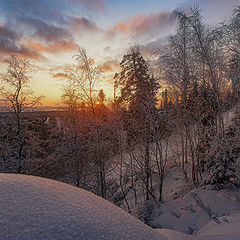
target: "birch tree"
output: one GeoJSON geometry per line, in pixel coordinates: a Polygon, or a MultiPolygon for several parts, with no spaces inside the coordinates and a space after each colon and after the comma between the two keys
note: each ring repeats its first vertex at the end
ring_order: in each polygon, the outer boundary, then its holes
{"type": "Polygon", "coordinates": [[[13,120],[14,124],[13,129],[13,138],[12,142],[13,148],[13,158],[16,162],[16,172],[20,174],[24,165],[24,149],[27,147],[24,139],[26,135],[24,132],[23,115],[23,111],[27,109],[35,106],[40,104],[42,97],[35,96],[30,86],[33,70],[28,60],[12,56],[5,61],[8,65],[7,72],[0,74],[1,87],[0,88],[0,95],[4,100],[5,108],[12,113],[13,120]]]}

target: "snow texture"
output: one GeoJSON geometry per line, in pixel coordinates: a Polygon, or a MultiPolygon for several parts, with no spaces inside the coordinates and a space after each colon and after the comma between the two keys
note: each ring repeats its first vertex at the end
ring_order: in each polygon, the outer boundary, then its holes
{"type": "Polygon", "coordinates": [[[71,240],[69,239],[80,240],[118,240],[137,240],[162,240],[169,239],[162,235],[157,231],[152,229],[119,208],[95,195],[75,187],[62,183],[51,180],[31,176],[8,174],[0,174],[0,240],[45,240],[49,239],[54,240],[71,240]]]}
{"type": "Polygon", "coordinates": [[[216,191],[212,191],[204,189],[196,189],[187,194],[183,198],[179,198],[162,204],[154,209],[152,214],[150,224],[155,228],[159,228],[170,229],[188,234],[196,234],[200,229],[206,225],[212,220],[218,222],[218,218],[222,216],[226,216],[240,211],[240,191],[230,191],[226,190],[216,191]]]}
{"type": "Polygon", "coordinates": [[[220,221],[217,223],[214,221],[212,221],[202,228],[198,233],[199,238],[205,240],[203,239],[220,240],[239,240],[240,238],[240,212],[237,213],[229,216],[225,216],[218,219],[220,221]]]}
{"type": "MultiPolygon", "coordinates": [[[[152,229],[124,211],[103,199],[93,194],[75,187],[59,182],[43,178],[23,175],[9,174],[0,174],[0,240],[104,240],[206,240],[233,240],[240,239],[240,213],[234,215],[222,217],[210,222],[199,231],[196,236],[191,236],[171,230],[161,229],[152,229]]],[[[218,196],[226,214],[236,208],[226,205],[225,201],[221,200],[221,192],[218,196]]],[[[172,220],[169,216],[165,215],[165,221],[172,220]]],[[[197,194],[203,198],[205,194],[197,194]]],[[[193,220],[192,216],[187,216],[191,218],[187,221],[193,220]]],[[[189,194],[185,198],[190,199],[189,194]]],[[[187,218],[180,220],[185,222],[187,218]]],[[[231,200],[238,202],[238,199],[231,200]]],[[[188,211],[186,208],[182,210],[188,211]]]]}

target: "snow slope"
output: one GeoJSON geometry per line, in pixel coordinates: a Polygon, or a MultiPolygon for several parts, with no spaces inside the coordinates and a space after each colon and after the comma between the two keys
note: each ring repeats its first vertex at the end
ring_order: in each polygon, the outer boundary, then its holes
{"type": "Polygon", "coordinates": [[[68,240],[72,239],[77,240],[98,240],[102,239],[107,240],[116,240],[114,239],[131,240],[163,240],[168,239],[158,232],[152,229],[119,208],[95,195],[85,191],[69,185],[51,180],[31,176],[8,174],[0,174],[0,239],[3,240],[45,240],[49,239],[54,240],[68,240]]]}
{"type": "MultiPolygon", "coordinates": [[[[170,230],[162,229],[152,229],[135,218],[112,204],[93,194],[75,187],[59,182],[43,178],[23,175],[7,174],[0,174],[0,240],[100,240],[184,240],[233,240],[240,239],[240,213],[236,215],[219,218],[219,223],[211,222],[198,232],[197,236],[192,236],[170,230]]],[[[166,215],[166,222],[168,220],[166,215]]]]}
{"type": "Polygon", "coordinates": [[[188,234],[196,233],[213,219],[217,222],[219,217],[223,216],[227,216],[240,211],[240,191],[232,191],[232,192],[228,190],[214,191],[203,189],[196,189],[193,190],[182,198],[181,198],[163,203],[158,207],[154,209],[152,214],[150,223],[153,227],[158,228],[170,229],[188,234]]]}
{"type": "Polygon", "coordinates": [[[232,215],[219,218],[219,222],[217,223],[214,221],[212,221],[202,228],[198,233],[198,237],[203,240],[205,239],[218,240],[239,240],[240,238],[240,212],[237,213],[232,215]]]}

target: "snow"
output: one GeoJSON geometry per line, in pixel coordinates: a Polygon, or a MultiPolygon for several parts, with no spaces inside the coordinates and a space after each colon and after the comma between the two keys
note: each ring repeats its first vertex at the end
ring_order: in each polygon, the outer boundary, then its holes
{"type": "MultiPolygon", "coordinates": [[[[232,240],[240,239],[240,212],[229,216],[219,217],[217,223],[207,217],[198,208],[191,195],[187,194],[180,205],[179,199],[170,202],[168,211],[174,211],[182,215],[179,217],[171,213],[171,217],[179,219],[174,228],[183,227],[195,219],[204,219],[199,226],[205,225],[195,236],[165,229],[152,229],[140,221],[109,202],[93,194],[67,184],[43,178],[23,175],[9,174],[0,174],[0,239],[3,240],[72,240],[136,240],[221,240],[225,239],[232,240]],[[191,215],[191,211],[183,206],[192,208],[197,211],[191,215]],[[206,225],[206,218],[209,223],[206,225]]],[[[229,195],[227,192],[222,192],[202,190],[195,190],[195,194],[201,198],[206,206],[210,207],[214,213],[228,214],[240,208],[238,193],[229,195]],[[209,205],[205,202],[208,200],[209,205]]],[[[173,220],[167,212],[162,209],[164,217],[161,222],[162,225],[169,225],[173,220]]]]}
{"type": "Polygon", "coordinates": [[[200,240],[195,236],[189,235],[178,232],[171,230],[165,229],[162,229],[158,230],[160,233],[166,237],[167,237],[168,240],[200,240]]]}
{"type": "Polygon", "coordinates": [[[150,223],[153,227],[158,228],[170,229],[188,234],[193,234],[197,233],[200,229],[206,225],[213,219],[218,222],[218,217],[225,216],[235,213],[240,211],[240,191],[233,191],[231,192],[227,190],[217,191],[212,191],[204,189],[197,189],[193,190],[182,198],[181,198],[163,203],[158,207],[154,209],[152,214],[150,223]]]}
{"type": "Polygon", "coordinates": [[[183,171],[180,169],[181,168],[173,163],[169,163],[172,164],[166,170],[166,174],[164,179],[163,190],[164,201],[168,201],[175,198],[182,197],[189,192],[191,188],[190,183],[186,182],[186,180],[183,171]]]}
{"type": "Polygon", "coordinates": [[[62,183],[51,180],[31,176],[8,174],[0,174],[0,239],[9,240],[28,240],[33,239],[44,240],[48,239],[55,240],[68,240],[72,239],[91,240],[101,239],[108,240],[142,239],[161,240],[169,239],[152,229],[119,208],[95,195],[75,187],[62,183]]]}
{"type": "Polygon", "coordinates": [[[198,236],[200,239],[223,240],[229,239],[232,240],[239,240],[240,238],[240,212],[231,215],[219,218],[219,222],[217,224],[215,221],[211,221],[198,232],[198,236]]]}

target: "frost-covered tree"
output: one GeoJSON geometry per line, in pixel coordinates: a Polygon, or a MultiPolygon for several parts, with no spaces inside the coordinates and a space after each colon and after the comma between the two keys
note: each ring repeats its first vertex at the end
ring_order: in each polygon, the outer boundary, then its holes
{"type": "Polygon", "coordinates": [[[189,144],[188,133],[190,129],[189,126],[192,121],[195,111],[190,110],[190,104],[194,103],[192,98],[190,101],[190,96],[193,85],[193,78],[194,64],[191,46],[191,31],[188,16],[185,12],[175,12],[175,16],[177,20],[177,29],[176,34],[171,36],[168,43],[162,48],[157,51],[159,68],[161,80],[164,82],[168,89],[168,94],[171,99],[173,103],[174,101],[176,107],[171,109],[172,116],[178,126],[181,126],[181,147],[182,155],[181,160],[182,170],[185,171],[185,164],[188,160],[188,146],[189,144]]]}
{"type": "Polygon", "coordinates": [[[207,168],[209,173],[208,178],[204,183],[207,184],[216,185],[218,190],[219,189],[223,188],[226,184],[230,183],[234,183],[236,176],[235,171],[236,173],[236,169],[235,165],[237,157],[237,152],[239,152],[239,149],[238,151],[232,147],[232,142],[227,140],[223,141],[219,140],[216,144],[216,146],[212,145],[210,149],[210,153],[208,157],[208,164],[207,168]]]}
{"type": "MultiPolygon", "coordinates": [[[[30,108],[41,103],[41,97],[36,97],[33,92],[30,86],[33,71],[30,64],[27,59],[17,58],[16,56],[12,56],[5,61],[8,65],[7,72],[0,74],[0,83],[1,81],[0,94],[1,98],[5,100],[4,102],[4,106],[11,114],[11,121],[8,122],[12,126],[10,135],[11,137],[11,143],[10,143],[12,151],[11,156],[15,165],[15,171],[19,173],[21,172],[24,165],[26,154],[26,148],[30,147],[27,143],[27,138],[29,131],[27,131],[26,125],[23,120],[23,113],[26,108],[30,108]]],[[[31,138],[29,138],[29,143],[31,143],[31,138]]]]}
{"type": "Polygon", "coordinates": [[[118,143],[117,136],[114,132],[115,130],[111,113],[105,104],[105,95],[103,90],[98,91],[97,86],[100,82],[102,75],[102,71],[100,67],[95,64],[93,59],[89,58],[85,49],[79,48],[77,53],[74,57],[76,60],[76,66],[66,74],[66,81],[63,88],[62,101],[63,109],[62,124],[62,128],[61,132],[63,141],[60,144],[61,147],[57,149],[59,159],[65,159],[66,172],[65,177],[71,179],[78,187],[82,187],[91,191],[99,195],[104,198],[108,198],[108,193],[110,188],[109,183],[108,174],[112,166],[111,161],[113,155],[117,148],[118,143]]]}
{"type": "Polygon", "coordinates": [[[234,94],[239,94],[240,88],[240,54],[233,54],[230,59],[229,62],[229,76],[232,81],[232,90],[234,94]]]}
{"type": "Polygon", "coordinates": [[[94,114],[95,103],[96,105],[97,99],[97,94],[96,89],[97,85],[101,79],[102,77],[102,72],[101,67],[95,64],[94,59],[90,58],[87,53],[86,49],[82,48],[79,47],[76,55],[74,55],[74,59],[76,60],[76,66],[72,69],[66,73],[68,83],[69,82],[73,86],[75,91],[75,95],[77,96],[78,100],[85,104],[94,114]]]}
{"type": "Polygon", "coordinates": [[[235,54],[240,55],[240,41],[239,37],[240,31],[240,6],[239,6],[233,10],[233,14],[229,21],[227,23],[226,21],[222,23],[220,28],[218,28],[218,32],[219,40],[227,49],[229,51],[235,54]]]}
{"type": "Polygon", "coordinates": [[[146,200],[148,200],[151,193],[150,188],[151,169],[150,156],[150,144],[152,140],[152,134],[155,129],[153,122],[156,117],[156,103],[157,105],[156,94],[159,86],[152,74],[150,73],[149,64],[143,57],[138,46],[135,46],[130,49],[129,53],[125,54],[120,64],[122,70],[116,76],[116,80],[115,84],[120,88],[120,95],[118,98],[118,103],[125,103],[128,108],[127,115],[125,121],[125,126],[128,134],[127,138],[130,145],[136,145],[141,146],[141,151],[140,149],[142,161],[139,161],[139,165],[142,172],[141,179],[145,186],[146,200]]]}
{"type": "Polygon", "coordinates": [[[239,178],[236,174],[236,162],[239,157],[240,151],[240,146],[239,142],[240,138],[240,113],[238,109],[235,112],[235,116],[230,127],[225,130],[225,138],[222,137],[222,134],[218,135],[211,141],[211,145],[207,159],[207,165],[208,175],[204,183],[205,184],[215,185],[219,189],[226,187],[230,184],[232,186],[239,187],[239,178]]]}
{"type": "Polygon", "coordinates": [[[240,60],[239,62],[240,56],[240,37],[239,39],[240,31],[240,5],[233,10],[233,13],[229,20],[223,22],[216,30],[216,36],[218,37],[218,41],[222,48],[222,49],[226,54],[226,59],[228,59],[228,63],[229,69],[228,76],[232,82],[232,90],[234,94],[239,94],[240,84],[240,60]]]}
{"type": "Polygon", "coordinates": [[[204,162],[203,158],[207,151],[207,149],[209,134],[216,134],[224,129],[223,118],[222,90],[224,89],[225,83],[226,64],[224,62],[224,53],[218,42],[218,39],[214,31],[205,24],[198,8],[194,8],[188,11],[176,12],[178,23],[176,34],[170,37],[169,42],[164,48],[158,51],[159,61],[159,69],[161,74],[161,78],[167,85],[169,96],[171,96],[174,106],[172,109],[172,115],[181,135],[181,163],[183,171],[186,163],[191,159],[192,177],[192,181],[196,187],[201,180],[202,176],[200,166],[204,162]]]}

